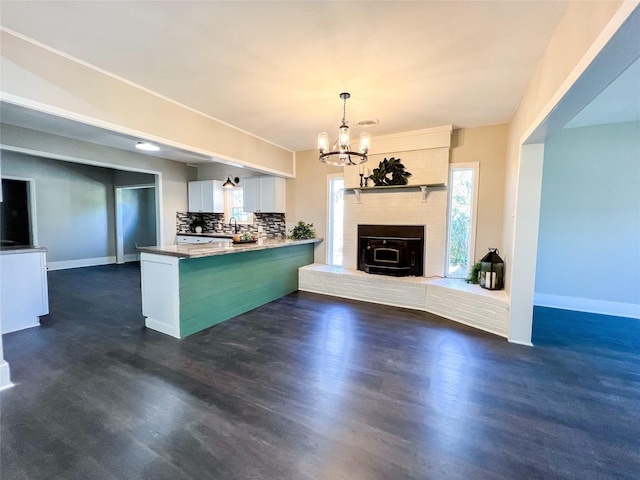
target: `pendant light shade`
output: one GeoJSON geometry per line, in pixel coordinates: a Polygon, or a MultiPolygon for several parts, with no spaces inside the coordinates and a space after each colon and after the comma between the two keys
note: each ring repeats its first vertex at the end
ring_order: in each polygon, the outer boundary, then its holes
{"type": "Polygon", "coordinates": [[[227,181],[224,182],[222,186],[224,188],[233,188],[236,186],[234,182],[231,180],[231,176],[229,174],[228,177],[227,181]]]}
{"type": "Polygon", "coordinates": [[[326,132],[320,132],[318,135],[318,148],[321,154],[322,154],[326,153],[329,149],[328,141],[328,133],[326,132]]]}
{"type": "Polygon", "coordinates": [[[359,152],[364,154],[368,154],[370,142],[370,134],[366,132],[364,132],[360,134],[360,139],[359,152]]]}

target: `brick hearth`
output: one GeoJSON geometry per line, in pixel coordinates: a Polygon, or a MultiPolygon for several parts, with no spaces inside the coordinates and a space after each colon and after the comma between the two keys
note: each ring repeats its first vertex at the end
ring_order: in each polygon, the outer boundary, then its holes
{"type": "Polygon", "coordinates": [[[505,291],[494,291],[486,290],[458,279],[431,277],[394,277],[368,274],[361,271],[320,264],[313,264],[299,269],[299,290],[310,292],[425,311],[477,328],[505,337],[508,333],[509,299],[505,291]]]}

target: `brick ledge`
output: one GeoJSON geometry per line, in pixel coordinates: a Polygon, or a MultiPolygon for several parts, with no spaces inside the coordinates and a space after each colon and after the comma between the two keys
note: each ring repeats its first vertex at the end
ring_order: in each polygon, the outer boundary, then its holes
{"type": "Polygon", "coordinates": [[[424,311],[498,335],[506,337],[508,332],[509,298],[506,292],[486,290],[458,279],[431,277],[393,277],[367,274],[361,271],[323,264],[314,264],[299,268],[299,290],[370,302],[396,306],[424,311]]]}

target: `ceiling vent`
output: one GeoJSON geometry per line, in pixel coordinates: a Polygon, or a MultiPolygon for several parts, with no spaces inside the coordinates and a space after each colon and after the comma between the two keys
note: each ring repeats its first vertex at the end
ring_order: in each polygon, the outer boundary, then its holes
{"type": "Polygon", "coordinates": [[[363,127],[367,127],[376,126],[381,122],[377,119],[373,118],[365,118],[355,122],[355,125],[363,127]]]}

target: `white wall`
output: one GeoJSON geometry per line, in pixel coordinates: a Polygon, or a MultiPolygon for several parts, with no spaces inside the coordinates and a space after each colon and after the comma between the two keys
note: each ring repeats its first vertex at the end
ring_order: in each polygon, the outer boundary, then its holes
{"type": "Polygon", "coordinates": [[[154,185],[155,181],[155,177],[147,173],[136,172],[120,170],[113,170],[113,181],[115,186],[133,186],[150,185],[154,185]]]}
{"type": "MultiPolygon", "coordinates": [[[[98,145],[18,127],[2,124],[2,144],[7,151],[24,151],[49,158],[60,159],[101,166],[108,166],[122,170],[149,173],[156,173],[160,175],[160,182],[158,186],[159,204],[161,211],[161,236],[158,243],[167,244],[175,244],[176,222],[176,212],[187,211],[187,182],[196,179],[196,170],[183,163],[98,145]]],[[[134,183],[140,183],[137,179],[134,183]]],[[[121,185],[130,183],[118,183],[121,185]]]]}
{"type": "Polygon", "coordinates": [[[640,122],[623,123],[570,129],[565,129],[547,140],[545,148],[536,278],[536,304],[616,315],[640,315],[640,287],[637,279],[640,267],[640,122]]]}
{"type": "Polygon", "coordinates": [[[505,278],[506,291],[510,291],[513,278],[511,274],[512,263],[511,259],[516,223],[517,197],[522,146],[531,134],[551,112],[600,51],[633,9],[635,2],[611,1],[609,2],[574,2],[570,3],[533,75],[525,93],[509,125],[505,176],[504,234],[503,242],[506,273],[505,278]]]}
{"type": "Polygon", "coordinates": [[[287,177],[294,176],[294,154],[290,151],[218,121],[207,116],[79,62],[5,31],[0,31],[2,85],[0,96],[9,102],[100,127],[225,160],[287,177]]]}
{"type": "Polygon", "coordinates": [[[607,2],[574,2],[570,3],[535,71],[509,126],[505,182],[503,238],[505,269],[505,288],[511,299],[509,326],[509,340],[517,343],[530,344],[533,313],[534,281],[536,268],[538,217],[540,204],[533,204],[540,195],[542,176],[537,173],[542,164],[544,148],[527,149],[525,143],[549,115],[556,109],[563,98],[637,6],[638,2],[611,1],[607,2]],[[522,239],[535,232],[534,242],[522,239]],[[524,192],[530,192],[535,199],[527,198],[524,192]],[[526,172],[531,170],[535,173],[528,177],[526,172]],[[526,165],[529,160],[533,165],[526,165]]]}
{"type": "MultiPolygon", "coordinates": [[[[47,259],[50,266],[57,268],[55,263],[82,260],[92,260],[95,264],[111,262],[115,255],[115,219],[114,178],[123,184],[141,183],[152,184],[155,176],[133,172],[117,172],[111,169],[32,156],[9,151],[2,151],[2,175],[34,179],[36,226],[38,234],[37,244],[48,248],[47,259]]],[[[128,235],[130,242],[149,242],[150,237],[155,238],[155,217],[152,222],[147,221],[149,213],[149,193],[154,196],[154,189],[146,189],[140,209],[135,210],[145,219],[144,225],[151,227],[151,232],[138,221],[133,221],[128,235]]],[[[133,205],[133,198],[127,203],[133,205]]]]}
{"type": "Polygon", "coordinates": [[[507,134],[508,128],[507,124],[494,125],[454,130],[452,136],[452,140],[450,160],[453,167],[457,163],[479,162],[478,198],[475,246],[475,251],[472,260],[478,261],[485,255],[490,247],[497,248],[503,253],[503,230],[504,184],[507,134]]]}
{"type": "Polygon", "coordinates": [[[47,262],[56,262],[78,259],[101,258],[115,255],[114,201],[112,183],[112,173],[108,169],[39,158],[12,152],[2,152],[2,171],[4,175],[33,178],[35,183],[35,209],[37,222],[38,244],[47,248],[47,262]]]}

